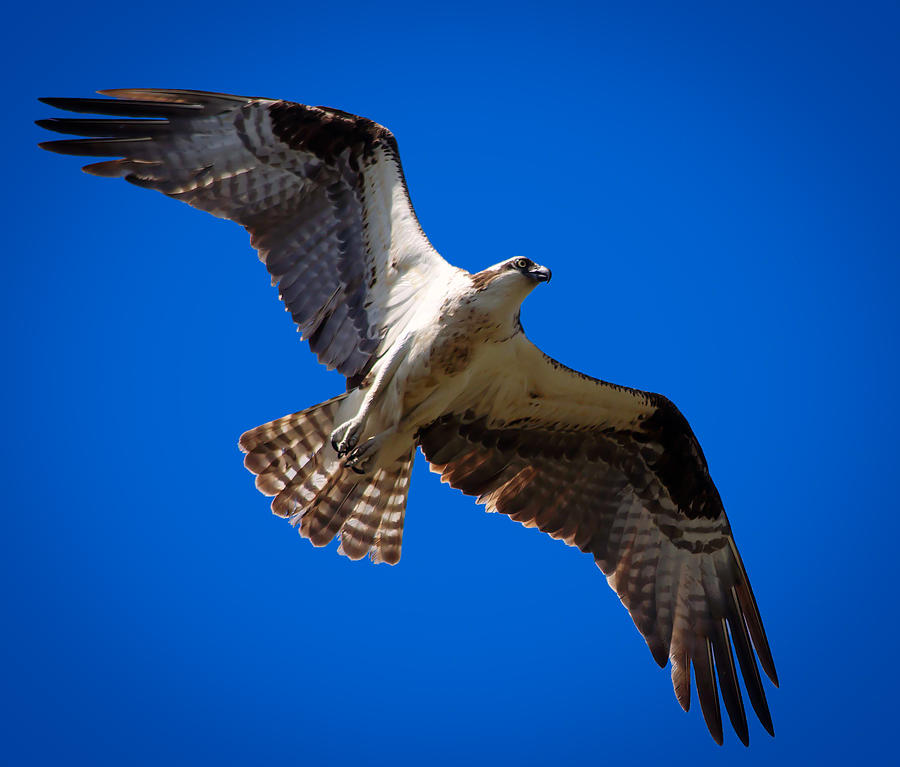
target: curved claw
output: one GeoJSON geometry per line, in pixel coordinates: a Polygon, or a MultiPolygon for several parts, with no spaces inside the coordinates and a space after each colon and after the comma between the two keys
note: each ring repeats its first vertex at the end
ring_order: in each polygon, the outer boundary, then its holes
{"type": "Polygon", "coordinates": [[[346,456],[344,465],[361,474],[365,474],[377,450],[378,445],[378,441],[374,439],[370,439],[361,445],[349,451],[346,456]]]}
{"type": "Polygon", "coordinates": [[[337,427],[332,434],[331,439],[331,445],[336,452],[339,458],[351,452],[357,445],[359,437],[359,427],[355,425],[352,420],[337,427]]]}

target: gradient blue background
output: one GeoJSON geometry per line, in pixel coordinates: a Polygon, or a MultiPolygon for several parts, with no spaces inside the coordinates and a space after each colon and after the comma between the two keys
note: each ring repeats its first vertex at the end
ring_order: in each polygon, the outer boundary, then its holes
{"type": "Polygon", "coordinates": [[[88,6],[36,3],[7,12],[0,55],[5,76],[3,343],[3,682],[0,761],[13,765],[373,764],[829,764],[890,758],[897,728],[898,342],[900,8],[893,3],[673,3],[426,6],[281,3],[103,3],[88,6]],[[447,259],[472,270],[520,254],[553,267],[554,281],[527,300],[522,321],[534,342],[567,364],[612,381],[666,393],[682,408],[703,444],[761,605],[783,687],[767,687],[777,735],[772,741],[754,719],[749,751],[728,731],[724,751],[713,744],[696,709],[685,715],[628,617],[588,557],[478,507],[439,483],[419,457],[410,496],[402,562],[395,568],[353,562],[311,546],[271,513],[241,463],[235,441],[244,430],[329,397],[343,388],[301,345],[242,230],[155,194],[80,174],[78,161],[37,151],[43,133],[30,122],[54,112],[33,100],[40,95],[88,96],[97,87],[155,87],[219,90],[332,105],[382,121],[396,133],[421,224],[447,259]]]}

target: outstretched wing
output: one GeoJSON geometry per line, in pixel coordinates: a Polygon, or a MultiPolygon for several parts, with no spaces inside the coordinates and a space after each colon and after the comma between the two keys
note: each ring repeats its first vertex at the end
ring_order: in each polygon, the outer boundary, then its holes
{"type": "Polygon", "coordinates": [[[42,143],[42,148],[65,154],[122,158],[90,164],[83,170],[98,176],[122,177],[136,185],[157,190],[245,227],[295,323],[321,362],[347,376],[349,386],[356,385],[383,343],[390,343],[402,329],[413,305],[432,286],[443,286],[453,268],[433,249],[418,223],[408,195],[395,138],[387,129],[368,119],[331,109],[275,100],[184,90],[102,90],[114,99],[46,98],[43,102],[65,110],[127,119],[49,119],[37,124],[54,131],[88,137],[42,143]]]}
{"type": "Polygon", "coordinates": [[[729,717],[742,742],[749,740],[733,647],[752,705],[765,729],[774,732],[754,653],[771,680],[778,684],[774,664],[753,594],[717,490],[709,475],[703,453],[685,418],[667,398],[591,379],[548,358],[519,333],[498,360],[504,372],[485,381],[477,409],[449,413],[419,432],[418,439],[426,458],[447,483],[477,498],[490,511],[498,511],[591,554],[628,610],[660,667],[670,658],[675,695],[686,711],[690,702],[690,668],[693,664],[699,701],[710,732],[719,744],[723,738],[716,677],[729,717]]]}

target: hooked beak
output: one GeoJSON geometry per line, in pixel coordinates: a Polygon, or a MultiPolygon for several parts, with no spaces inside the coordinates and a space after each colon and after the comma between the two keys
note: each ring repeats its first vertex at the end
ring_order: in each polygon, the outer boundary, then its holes
{"type": "Polygon", "coordinates": [[[536,267],[528,271],[529,274],[535,281],[540,282],[544,281],[549,282],[552,276],[552,272],[549,268],[541,266],[534,266],[536,267]]]}

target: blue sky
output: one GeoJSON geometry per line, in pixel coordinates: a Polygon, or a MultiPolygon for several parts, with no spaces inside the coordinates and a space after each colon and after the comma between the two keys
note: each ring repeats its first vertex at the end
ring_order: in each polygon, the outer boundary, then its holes
{"type": "Polygon", "coordinates": [[[2,289],[5,512],[3,542],[4,758],[9,764],[458,764],[639,763],[826,764],[879,759],[893,749],[897,692],[896,498],[900,161],[900,11],[895,3],[668,3],[444,7],[220,3],[32,5],[9,12],[3,34],[6,250],[2,289]],[[52,115],[37,96],[86,96],[103,87],[183,87],[270,96],[334,106],[382,121],[396,133],[420,222],[446,259],[472,270],[520,254],[552,267],[555,279],[528,298],[521,318],[530,337],[552,356],[598,377],[667,394],[683,410],[703,445],[761,606],[783,687],[767,689],[776,729],[774,741],[753,721],[749,751],[728,731],[723,752],[708,737],[698,709],[685,714],[621,606],[587,556],[479,508],[416,463],[400,565],[374,567],[313,548],[273,515],[241,463],[235,441],[244,430],[327,398],[343,388],[302,346],[241,229],[154,194],[78,173],[79,161],[38,152],[35,119],[52,115]]]}

